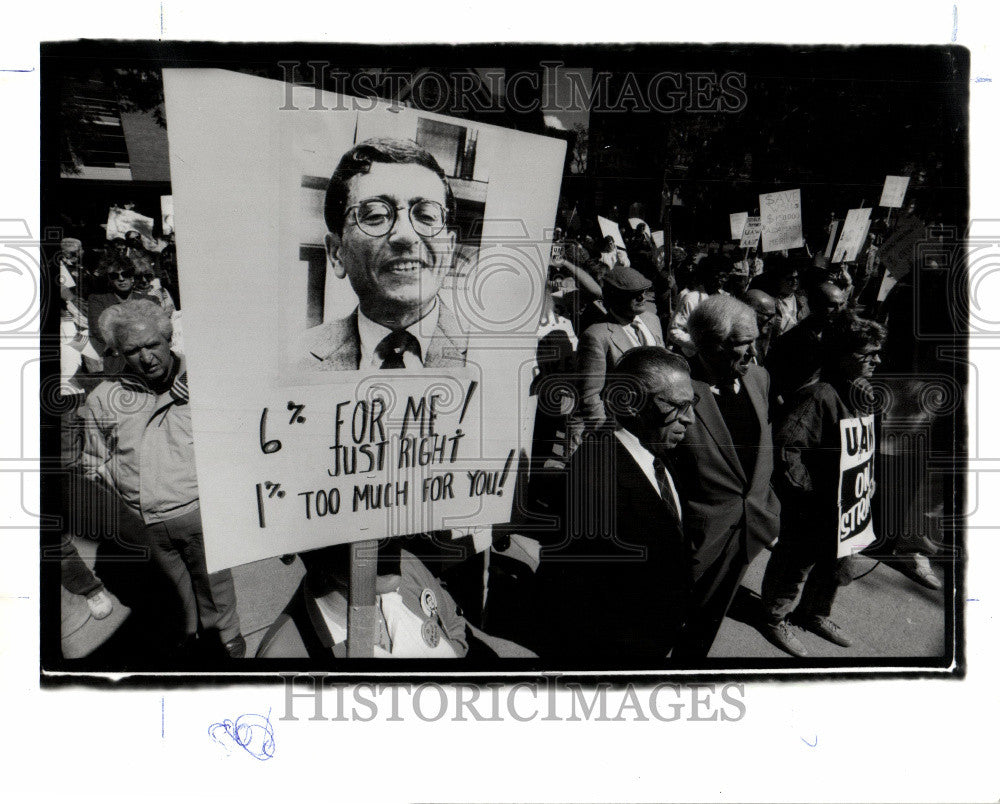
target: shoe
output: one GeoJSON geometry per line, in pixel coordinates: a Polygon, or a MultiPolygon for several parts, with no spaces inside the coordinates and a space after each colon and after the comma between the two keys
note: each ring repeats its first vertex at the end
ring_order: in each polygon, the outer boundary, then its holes
{"type": "Polygon", "coordinates": [[[246,651],[246,643],[242,634],[238,634],[236,637],[224,643],[224,647],[230,658],[238,659],[245,657],[246,651]]]}
{"type": "Polygon", "coordinates": [[[898,555],[900,571],[921,585],[932,590],[940,590],[943,585],[941,581],[934,573],[927,556],[919,553],[910,553],[898,555]]]}
{"type": "Polygon", "coordinates": [[[772,641],[784,650],[794,656],[801,657],[807,656],[808,652],[803,644],[794,632],[794,626],[785,619],[777,623],[769,623],[764,626],[765,635],[772,641]]]}
{"type": "Polygon", "coordinates": [[[112,613],[113,607],[113,602],[103,588],[92,595],[86,598],[87,604],[94,619],[99,620],[106,618],[112,613]]]}
{"type": "Polygon", "coordinates": [[[802,627],[842,647],[850,647],[854,644],[841,627],[827,617],[820,616],[816,616],[802,620],[802,627]]]}

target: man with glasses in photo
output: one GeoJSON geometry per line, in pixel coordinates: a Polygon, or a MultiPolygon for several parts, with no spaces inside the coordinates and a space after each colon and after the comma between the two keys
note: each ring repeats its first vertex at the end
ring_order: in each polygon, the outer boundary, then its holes
{"type": "Polygon", "coordinates": [[[306,330],[294,343],[290,352],[294,368],[309,372],[454,366],[465,366],[468,341],[453,311],[440,296],[443,281],[451,266],[457,236],[448,226],[454,215],[454,198],[445,174],[432,155],[412,141],[376,138],[359,143],[342,157],[327,188],[323,215],[328,229],[325,241],[329,262],[337,279],[347,277],[358,298],[358,307],[348,318],[332,320],[306,330]]]}

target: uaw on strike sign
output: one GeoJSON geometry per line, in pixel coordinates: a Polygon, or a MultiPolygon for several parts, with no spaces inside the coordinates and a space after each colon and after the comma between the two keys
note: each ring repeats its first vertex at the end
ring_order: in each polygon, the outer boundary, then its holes
{"type": "Polygon", "coordinates": [[[868,415],[859,417],[841,419],[839,423],[841,439],[840,474],[838,506],[838,558],[853,555],[871,544],[875,539],[872,521],[872,499],[874,492],[875,437],[874,416],[868,415]]]}

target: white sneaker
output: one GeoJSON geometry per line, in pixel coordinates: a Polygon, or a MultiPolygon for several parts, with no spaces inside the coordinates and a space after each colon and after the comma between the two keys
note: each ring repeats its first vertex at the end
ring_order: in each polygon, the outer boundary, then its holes
{"type": "Polygon", "coordinates": [[[113,603],[106,591],[102,589],[91,596],[87,596],[87,603],[93,617],[98,620],[103,619],[110,615],[113,609],[113,603]]]}
{"type": "Polygon", "coordinates": [[[934,572],[926,555],[919,553],[908,553],[897,556],[901,560],[905,573],[918,583],[932,590],[940,590],[943,585],[941,581],[934,572]]]}

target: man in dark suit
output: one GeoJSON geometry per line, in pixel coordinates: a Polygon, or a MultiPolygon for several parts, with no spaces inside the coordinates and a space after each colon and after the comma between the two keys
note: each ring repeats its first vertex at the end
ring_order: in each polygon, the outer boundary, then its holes
{"type": "Polygon", "coordinates": [[[561,511],[563,520],[542,552],[536,582],[537,624],[534,649],[544,657],[571,658],[605,666],[632,658],[661,667],[672,649],[686,612],[690,582],[681,527],[679,496],[663,458],[683,439],[687,428],[693,421],[692,408],[697,402],[685,360],[659,347],[636,347],[620,360],[608,380],[608,404],[618,429],[605,428],[586,438],[570,464],[561,511]]]}
{"type": "Polygon", "coordinates": [[[291,359],[296,370],[315,371],[397,368],[418,369],[425,366],[466,365],[467,340],[455,315],[439,294],[445,276],[452,264],[456,237],[447,225],[454,216],[454,199],[445,174],[432,155],[410,140],[370,139],[355,146],[342,157],[327,188],[324,211],[328,231],[325,242],[328,258],[338,279],[348,278],[358,298],[358,308],[345,319],[329,321],[305,331],[291,346],[291,359]]]}
{"type": "Polygon", "coordinates": [[[824,281],[810,287],[808,293],[809,315],[774,341],[771,345],[765,364],[770,375],[772,403],[776,403],[774,413],[784,409],[796,391],[818,377],[821,365],[821,341],[824,329],[846,309],[849,295],[834,283],[824,281]]]}
{"type": "Polygon", "coordinates": [[[602,320],[589,326],[580,338],[577,351],[577,366],[579,378],[580,414],[585,425],[592,428],[604,421],[607,416],[601,394],[608,373],[625,352],[641,346],[664,346],[662,327],[655,313],[648,310],[644,292],[653,286],[651,281],[632,268],[620,266],[608,272],[604,280],[603,301],[608,314],[602,320]]]}
{"type": "Polygon", "coordinates": [[[690,316],[689,328],[698,351],[692,363],[692,383],[700,401],[695,407],[695,422],[672,457],[683,503],[684,528],[692,565],[694,609],[674,656],[695,660],[707,655],[748,565],[762,548],[777,540],[780,506],[770,484],[773,466],[772,438],[768,412],[768,372],[752,363],[753,345],[758,333],[754,310],[727,295],[706,299],[690,316]]]}

